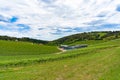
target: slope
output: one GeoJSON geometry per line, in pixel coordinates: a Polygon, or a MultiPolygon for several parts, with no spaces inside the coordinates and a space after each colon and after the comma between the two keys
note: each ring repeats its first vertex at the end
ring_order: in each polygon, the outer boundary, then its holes
{"type": "Polygon", "coordinates": [[[84,32],[86,33],[81,33],[68,36],[55,40],[48,43],[49,45],[53,45],[68,44],[69,45],[77,43],[76,44],[83,42],[84,43],[88,42],[88,45],[90,43],[91,45],[91,41],[94,42],[97,40],[98,42],[102,42],[116,39],[120,38],[120,31],[101,31],[97,32],[86,32],[88,33],[84,32]]]}
{"type": "Polygon", "coordinates": [[[59,50],[58,50],[56,46],[48,46],[40,44],[35,44],[27,42],[22,42],[8,41],[0,40],[0,65],[6,65],[4,64],[8,65],[20,63],[21,65],[21,62],[27,61],[37,59],[44,56],[49,55],[53,53],[56,53],[61,51],[59,50]]]}
{"type": "Polygon", "coordinates": [[[11,67],[12,66],[4,67],[1,66],[0,72],[1,80],[8,80],[9,77],[9,80],[119,80],[120,74],[119,76],[120,66],[120,45],[120,39],[116,39],[118,40],[114,40],[102,43],[91,45],[87,48],[82,49],[78,49],[70,51],[64,52],[64,54],[51,54],[53,55],[48,57],[50,57],[45,63],[41,63],[31,64],[26,66],[22,65],[11,67]]]}

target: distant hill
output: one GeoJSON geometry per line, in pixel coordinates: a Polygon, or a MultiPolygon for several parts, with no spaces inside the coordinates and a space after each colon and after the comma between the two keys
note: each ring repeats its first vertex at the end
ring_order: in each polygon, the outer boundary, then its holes
{"type": "Polygon", "coordinates": [[[120,38],[120,31],[100,31],[96,32],[86,32],[72,35],[68,36],[55,40],[48,43],[50,45],[55,45],[66,44],[70,44],[80,41],[84,41],[95,40],[99,40],[97,41],[102,40],[111,40],[115,39],[120,38]]]}
{"type": "Polygon", "coordinates": [[[0,40],[15,41],[18,41],[29,42],[42,44],[47,44],[48,42],[49,41],[39,40],[26,37],[20,38],[5,36],[0,36],[0,40]]]}
{"type": "MultiPolygon", "coordinates": [[[[120,31],[99,31],[97,32],[86,32],[72,35],[61,38],[56,40],[50,41],[39,40],[25,37],[21,38],[12,37],[6,36],[0,36],[0,40],[4,40],[17,41],[29,42],[41,44],[52,45],[57,45],[57,46],[61,44],[68,44],[68,45],[76,43],[76,44],[80,42],[85,43],[81,41],[84,41],[89,43],[89,41],[94,40],[99,42],[104,41],[111,40],[115,39],[120,38],[120,31]]],[[[94,41],[91,42],[94,43],[94,41]]]]}

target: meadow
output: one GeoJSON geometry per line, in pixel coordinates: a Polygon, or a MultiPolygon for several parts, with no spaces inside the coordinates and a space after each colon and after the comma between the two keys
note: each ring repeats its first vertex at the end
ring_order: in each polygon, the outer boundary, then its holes
{"type": "Polygon", "coordinates": [[[16,64],[14,65],[19,64],[21,64],[21,62],[25,62],[28,61],[29,63],[29,60],[32,60],[44,57],[44,56],[59,52],[60,52],[59,48],[58,50],[56,46],[48,46],[40,44],[35,44],[27,42],[19,42],[9,41],[5,41],[1,40],[0,43],[0,65],[9,65],[16,64]]]}
{"type": "MultiPolygon", "coordinates": [[[[45,80],[120,80],[120,55],[120,39],[115,39],[117,40],[113,40],[105,42],[99,42],[91,41],[90,45],[86,48],[71,50],[64,52],[60,52],[60,50],[58,50],[56,46],[51,46],[41,45],[24,42],[1,41],[0,42],[0,80],[45,80]],[[91,44],[94,43],[93,45],[91,44]]],[[[87,41],[86,44],[88,43],[87,41]]]]}

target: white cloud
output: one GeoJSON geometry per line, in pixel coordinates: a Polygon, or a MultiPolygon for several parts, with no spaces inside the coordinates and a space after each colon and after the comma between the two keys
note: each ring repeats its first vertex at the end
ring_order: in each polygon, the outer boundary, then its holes
{"type": "MultiPolygon", "coordinates": [[[[0,25],[2,26],[7,25],[5,26],[11,25],[10,27],[18,27],[15,25],[20,24],[24,24],[29,26],[30,28],[31,29],[24,33],[16,30],[14,32],[12,31],[4,31],[0,28],[1,29],[0,34],[3,35],[15,36],[20,37],[25,37],[23,36],[34,38],[45,40],[51,40],[56,39],[63,36],[73,34],[73,33],[83,32],[82,30],[86,30],[85,31],[90,28],[92,29],[93,27],[93,25],[98,26],[104,24],[120,24],[120,12],[116,11],[116,7],[120,4],[120,0],[0,0],[0,15],[1,15],[6,19],[12,18],[14,16],[18,17],[18,19],[17,21],[13,23],[9,23],[0,21],[0,25]],[[70,31],[72,32],[68,32],[63,28],[68,28],[73,29],[77,27],[82,28],[81,32],[80,30],[77,32],[76,32],[73,30],[70,31]],[[58,29],[58,28],[60,29],[62,34],[56,34],[58,35],[53,34],[51,34],[56,32],[55,28],[58,29]],[[45,28],[41,30],[38,29],[41,28],[45,28]]],[[[108,30],[110,30],[115,28],[111,28],[108,30]]]]}

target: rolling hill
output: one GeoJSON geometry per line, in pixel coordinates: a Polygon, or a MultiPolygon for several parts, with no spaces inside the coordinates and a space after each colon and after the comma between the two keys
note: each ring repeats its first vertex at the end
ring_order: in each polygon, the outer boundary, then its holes
{"type": "Polygon", "coordinates": [[[18,64],[25,61],[26,62],[30,62],[30,60],[36,60],[45,56],[47,56],[54,53],[60,52],[60,50],[55,46],[50,46],[39,44],[35,44],[28,42],[22,42],[8,41],[0,40],[0,65],[11,65],[18,64]]]}
{"type": "Polygon", "coordinates": [[[100,31],[98,32],[86,32],[88,33],[84,32],[86,33],[81,33],[68,36],[55,40],[48,43],[50,45],[55,45],[66,44],[70,45],[71,44],[75,44],[76,43],[77,44],[82,42],[83,43],[88,42],[88,44],[92,42],[94,42],[94,40],[100,42],[112,40],[119,38],[120,38],[120,31],[100,31]]]}
{"type": "Polygon", "coordinates": [[[78,49],[60,53],[61,54],[45,54],[40,56],[36,55],[36,56],[23,55],[14,55],[10,56],[9,54],[4,56],[0,56],[2,66],[1,64],[0,67],[0,79],[3,80],[8,80],[9,77],[9,80],[43,80],[119,80],[120,74],[119,76],[120,65],[120,61],[119,63],[120,57],[120,39],[116,39],[116,40],[109,41],[102,43],[91,45],[90,46],[86,48],[78,49]],[[22,57],[24,56],[24,58],[22,57]]]}
{"type": "Polygon", "coordinates": [[[120,45],[119,31],[115,32],[95,32],[76,34],[77,36],[76,38],[75,35],[69,36],[50,42],[47,44],[36,44],[29,42],[16,41],[0,40],[0,79],[3,80],[52,80],[120,80],[120,53],[120,45]],[[58,43],[61,44],[75,45],[80,44],[88,44],[89,46],[85,48],[76,49],[63,52],[60,51],[57,47],[58,46],[52,46],[54,45],[58,45],[58,43]],[[90,39],[90,37],[88,40],[88,36],[81,40],[81,35],[82,37],[89,34],[90,35],[94,34],[99,34],[99,37],[90,39]],[[79,39],[80,36],[80,41],[75,39],[79,39]],[[63,40],[63,42],[59,41],[63,40]],[[51,46],[47,46],[49,45],[53,45],[51,46]]]}

